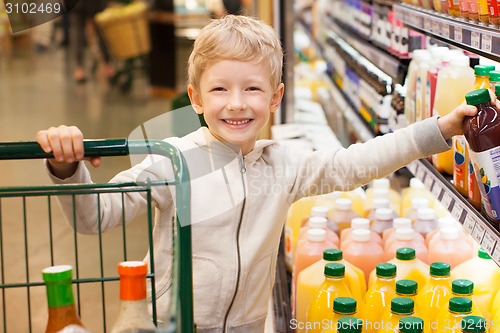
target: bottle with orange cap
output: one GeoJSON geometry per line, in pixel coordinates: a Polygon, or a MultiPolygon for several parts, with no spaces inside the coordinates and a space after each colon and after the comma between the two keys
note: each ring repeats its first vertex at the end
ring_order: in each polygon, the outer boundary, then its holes
{"type": "Polygon", "coordinates": [[[147,263],[140,261],[126,261],[118,264],[118,272],[120,276],[120,310],[118,318],[111,331],[113,333],[126,332],[137,329],[144,330],[155,330],[156,328],[152,321],[151,317],[148,310],[147,300],[146,285],[147,263]]]}

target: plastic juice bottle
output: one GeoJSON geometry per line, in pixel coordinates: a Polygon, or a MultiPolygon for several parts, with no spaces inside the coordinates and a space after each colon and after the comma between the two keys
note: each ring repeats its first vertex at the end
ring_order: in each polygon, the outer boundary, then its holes
{"type": "Polygon", "coordinates": [[[126,261],[118,264],[118,272],[120,276],[120,310],[118,318],[111,331],[112,333],[129,332],[132,330],[157,330],[149,313],[148,308],[146,285],[147,263],[140,261],[126,261]]]}
{"type": "Polygon", "coordinates": [[[314,326],[306,331],[319,333],[322,329],[321,325],[324,319],[331,319],[333,316],[332,312],[333,310],[333,300],[338,297],[351,297],[351,294],[345,283],[345,266],[339,263],[326,263],[324,270],[325,280],[313,297],[307,311],[307,322],[314,326]]]}
{"type": "Polygon", "coordinates": [[[394,218],[392,210],[387,208],[380,208],[375,211],[375,219],[372,224],[371,226],[371,230],[382,236],[383,232],[388,229],[392,228],[393,222],[393,218],[394,218]]]}
{"type": "Polygon", "coordinates": [[[498,289],[500,278],[500,269],[486,252],[481,247],[478,251],[478,255],[455,267],[452,272],[452,279],[464,279],[471,280],[474,284],[474,295],[472,296],[473,302],[478,308],[482,315],[488,320],[492,319],[492,314],[490,313],[491,307],[495,293],[498,289]]]}
{"type": "Polygon", "coordinates": [[[498,26],[500,22],[499,15],[498,1],[496,0],[487,0],[488,11],[489,19],[489,23],[494,25],[498,26]]]}
{"type": "Polygon", "coordinates": [[[438,219],[438,228],[435,229],[426,235],[425,242],[427,247],[429,248],[431,241],[435,239],[437,240],[437,237],[439,237],[440,228],[441,229],[448,227],[455,227],[455,221],[453,217],[444,217],[438,219]]]}
{"type": "Polygon", "coordinates": [[[48,320],[45,332],[48,333],[55,333],[60,331],[69,326],[74,325],[79,327],[82,331],[87,332],[84,327],[79,318],[76,310],[71,281],[72,277],[72,266],[66,265],[59,266],[54,266],[46,268],[42,271],[42,276],[45,284],[48,304],[48,320]]]}
{"type": "Polygon", "coordinates": [[[490,308],[490,313],[493,314],[493,317],[491,318],[498,319],[497,323],[500,328],[500,288],[499,291],[496,292],[496,295],[494,299],[490,308]]]}
{"type": "Polygon", "coordinates": [[[342,192],[340,192],[341,197],[344,198],[350,199],[352,202],[352,206],[353,210],[357,212],[360,216],[362,215],[364,211],[363,206],[363,202],[366,196],[365,192],[364,191],[361,187],[359,187],[352,191],[342,192]]]}
{"type": "MultiPolygon", "coordinates": [[[[384,248],[389,247],[390,247],[396,238],[395,232],[397,229],[404,228],[412,228],[412,222],[410,219],[406,218],[396,218],[393,222],[393,228],[386,230],[387,231],[386,235],[386,239],[384,243],[384,248]]],[[[419,241],[424,242],[424,238],[421,234],[417,233],[414,234],[415,239],[419,241]]]]}
{"type": "Polygon", "coordinates": [[[381,333],[398,333],[399,323],[403,317],[414,316],[414,302],[412,299],[403,297],[396,297],[392,299],[390,308],[386,309],[380,321],[383,325],[378,332],[381,333]]]}
{"type": "Polygon", "coordinates": [[[326,239],[326,231],[322,229],[311,229],[307,231],[307,240],[301,243],[301,247],[298,247],[292,276],[292,280],[295,281],[299,273],[303,270],[322,258],[324,250],[332,248],[335,248],[335,245],[326,239]]]}
{"type": "Polygon", "coordinates": [[[432,53],[428,52],[423,54],[423,56],[419,64],[418,72],[416,80],[416,100],[415,102],[416,106],[416,110],[415,121],[420,121],[424,119],[426,114],[425,108],[426,90],[427,74],[430,69],[433,62],[434,62],[431,54],[432,53]]]}
{"type": "Polygon", "coordinates": [[[445,56],[449,50],[447,47],[433,47],[430,51],[433,59],[433,63],[427,73],[426,88],[425,111],[425,119],[433,116],[432,112],[434,103],[435,96],[435,92],[437,80],[437,76],[440,69],[448,64],[444,62],[445,56]]]}
{"type": "Polygon", "coordinates": [[[371,241],[370,230],[352,230],[352,241],[346,248],[344,252],[344,259],[362,270],[365,276],[365,283],[368,283],[368,278],[371,271],[375,268],[377,264],[383,261],[384,255],[383,248],[377,243],[371,241]]]}
{"type": "Polygon", "coordinates": [[[386,262],[396,257],[396,253],[398,249],[403,248],[414,248],[417,258],[424,262],[428,262],[428,252],[424,242],[422,240],[416,239],[414,230],[410,228],[401,228],[396,230],[395,234],[396,238],[392,244],[385,249],[385,253],[384,258],[386,262]]]}
{"type": "Polygon", "coordinates": [[[474,285],[472,281],[464,279],[459,279],[452,281],[452,297],[464,297],[470,299],[472,303],[472,315],[478,316],[482,316],[482,315],[479,309],[474,303],[472,299],[472,297],[474,293],[474,285]]]}
{"type": "Polygon", "coordinates": [[[449,299],[448,307],[444,307],[439,311],[438,318],[436,322],[437,329],[434,330],[434,332],[451,333],[461,333],[461,320],[465,317],[472,315],[472,302],[470,299],[463,297],[453,297],[449,299]]]}
{"type": "Polygon", "coordinates": [[[457,0],[448,0],[448,12],[450,15],[457,16],[457,17],[460,16],[460,12],[459,1],[457,0]]]}
{"type": "Polygon", "coordinates": [[[410,299],[414,301],[414,316],[424,319],[422,316],[423,312],[418,303],[416,303],[416,299],[418,295],[418,285],[416,281],[410,280],[400,280],[396,282],[396,297],[405,297],[410,299]]]}
{"type": "Polygon", "coordinates": [[[401,204],[402,208],[402,217],[406,217],[411,207],[412,201],[415,198],[426,198],[430,203],[434,199],[433,195],[428,191],[423,183],[417,178],[411,178],[409,183],[409,187],[403,189],[402,194],[401,204]]]}
{"type": "Polygon", "coordinates": [[[396,275],[396,267],[394,264],[386,263],[379,263],[376,267],[376,279],[372,287],[367,292],[363,300],[362,309],[362,316],[364,320],[364,332],[369,333],[377,332],[380,328],[380,319],[386,308],[389,308],[392,300],[395,296],[395,287],[396,283],[395,279],[396,275]]]}
{"type": "Polygon", "coordinates": [[[420,333],[424,332],[424,328],[425,324],[423,318],[409,316],[401,318],[398,324],[398,332],[403,333],[420,333]]]}
{"type": "Polygon", "coordinates": [[[486,319],[481,317],[475,316],[467,316],[462,319],[461,324],[461,328],[463,333],[486,333],[488,330],[488,323],[486,319]]]}
{"type": "Polygon", "coordinates": [[[469,20],[477,22],[478,20],[479,22],[478,4],[477,0],[467,0],[468,2],[469,20]]]}
{"type": "Polygon", "coordinates": [[[363,321],[360,319],[353,317],[344,317],[339,319],[338,324],[337,332],[340,333],[361,333],[363,329],[363,321]]]}
{"type": "Polygon", "coordinates": [[[336,248],[338,248],[339,242],[339,238],[336,233],[329,229],[327,229],[327,219],[323,217],[316,217],[311,217],[308,221],[299,231],[297,245],[298,249],[300,242],[305,241],[307,237],[307,231],[311,229],[324,229],[326,232],[326,238],[335,245],[336,248]]]}
{"type": "Polygon", "coordinates": [[[425,198],[422,198],[418,197],[411,200],[411,206],[407,213],[404,217],[409,218],[412,222],[412,223],[416,221],[418,217],[418,210],[421,209],[425,208],[429,208],[429,200],[425,198]]]}
{"type": "MultiPolygon", "coordinates": [[[[380,208],[385,208],[390,209],[390,203],[388,198],[376,198],[372,200],[372,201],[370,210],[366,212],[366,217],[370,222],[371,224],[375,219],[375,211],[380,208]]],[[[388,194],[388,190],[380,190],[378,188],[376,192],[380,192],[380,191],[384,192],[388,194]]],[[[393,216],[396,217],[398,216],[393,216]]]]}
{"type": "MultiPolygon", "coordinates": [[[[416,258],[415,250],[410,248],[402,248],[397,250],[396,257],[388,262],[397,265],[397,280],[407,279],[417,281],[419,289],[419,294],[423,287],[427,284],[430,279],[429,276],[429,265],[420,260],[416,258]]],[[[370,273],[370,280],[369,287],[372,286],[375,280],[375,272],[370,273]]]]}
{"type": "Polygon", "coordinates": [[[493,89],[498,85],[500,84],[500,71],[497,71],[493,69],[494,70],[490,71],[488,75],[490,86],[493,89]]]}
{"type": "MultiPolygon", "coordinates": [[[[345,282],[350,292],[352,297],[360,303],[366,291],[366,286],[364,274],[361,270],[343,259],[342,251],[338,249],[328,249],[323,252],[323,258],[312,265],[304,269],[298,276],[295,297],[292,297],[292,306],[298,323],[305,323],[307,316],[307,309],[314,295],[325,280],[324,273],[324,268],[327,263],[336,262],[345,265],[345,282]]],[[[297,333],[305,330],[298,329],[297,333]]]]}
{"type": "Polygon", "coordinates": [[[456,227],[449,228],[440,229],[439,238],[429,249],[429,262],[434,262],[441,261],[449,263],[452,269],[453,268],[466,261],[472,257],[472,247],[468,242],[459,237],[459,233],[456,227]]]}
{"type": "MultiPolygon", "coordinates": [[[[326,219],[327,221],[327,228],[332,231],[338,235],[340,234],[340,230],[338,226],[335,222],[328,218],[329,212],[334,210],[332,209],[331,209],[327,206],[314,206],[311,210],[310,216],[306,217],[302,220],[302,224],[301,227],[305,226],[309,220],[310,219],[314,217],[321,217],[326,219]]],[[[299,228],[299,232],[300,234],[300,230],[299,228]]]]}
{"type": "Polygon", "coordinates": [[[440,308],[446,304],[451,297],[450,266],[449,264],[442,262],[435,262],[430,265],[430,280],[421,290],[417,298],[417,301],[424,310],[424,316],[431,323],[436,321],[440,308]]]}
{"type": "Polygon", "coordinates": [[[336,201],[335,208],[330,215],[330,219],[336,223],[339,227],[340,231],[350,227],[352,219],[355,218],[360,217],[360,215],[352,209],[352,201],[349,199],[341,198],[336,201]]]}
{"type": "Polygon", "coordinates": [[[405,105],[404,111],[406,119],[406,126],[415,122],[416,111],[416,107],[415,103],[417,94],[416,88],[416,84],[418,75],[418,71],[420,63],[425,56],[424,54],[428,54],[429,51],[420,49],[412,51],[412,59],[409,65],[408,69],[408,73],[406,78],[407,94],[406,92],[404,107],[405,105]]]}
{"type": "Polygon", "coordinates": [[[332,320],[328,322],[328,327],[320,331],[323,333],[336,333],[338,328],[337,324],[340,319],[346,317],[353,317],[357,315],[357,304],[356,300],[350,297],[336,297],[333,302],[333,316],[332,320]]]}
{"type": "Polygon", "coordinates": [[[489,23],[488,7],[487,0],[477,0],[478,8],[479,20],[484,23],[489,23]]]}
{"type": "Polygon", "coordinates": [[[344,250],[349,244],[352,240],[352,230],[363,229],[370,231],[371,241],[378,243],[382,246],[383,242],[380,236],[375,232],[370,229],[370,221],[365,218],[354,218],[351,223],[351,228],[344,229],[341,234],[341,250],[344,250]]]}
{"type": "Polygon", "coordinates": [[[425,238],[427,234],[431,232],[437,228],[437,219],[434,210],[430,208],[422,208],[417,211],[417,218],[413,225],[414,230],[419,233],[425,238]]]}
{"type": "MultiPolygon", "coordinates": [[[[444,116],[456,108],[462,101],[465,94],[473,89],[475,78],[473,69],[469,67],[469,58],[465,55],[461,56],[453,56],[448,66],[439,71],[436,89],[436,93],[433,115],[444,116]]],[[[445,172],[451,175],[453,174],[453,151],[449,150],[446,152],[433,156],[433,163],[440,172],[445,172]]]]}
{"type": "Polygon", "coordinates": [[[398,192],[394,190],[390,187],[390,182],[388,178],[382,178],[373,180],[370,187],[366,190],[365,208],[365,212],[371,210],[373,204],[373,200],[377,198],[384,198],[388,199],[390,203],[390,207],[395,213],[400,214],[401,198],[398,192]],[[381,189],[383,191],[377,191],[381,189]],[[387,190],[388,192],[384,191],[387,190]]]}
{"type": "Polygon", "coordinates": [[[479,89],[466,94],[466,100],[468,105],[475,105],[478,109],[478,113],[473,117],[467,117],[464,123],[464,133],[470,148],[470,157],[474,167],[476,178],[479,188],[484,208],[492,224],[498,229],[500,221],[500,197],[499,178],[495,170],[498,168],[498,160],[492,157],[500,155],[500,109],[490,103],[490,97],[487,89],[479,89]]]}

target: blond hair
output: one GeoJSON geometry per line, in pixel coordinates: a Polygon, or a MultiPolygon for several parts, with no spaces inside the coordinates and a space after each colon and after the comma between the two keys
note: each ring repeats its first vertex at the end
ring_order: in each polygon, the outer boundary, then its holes
{"type": "Polygon", "coordinates": [[[188,71],[189,81],[197,90],[199,87],[199,82],[201,75],[206,68],[216,62],[223,60],[234,60],[266,64],[270,72],[270,78],[273,88],[276,88],[281,81],[282,68],[283,62],[283,53],[280,41],[273,28],[261,21],[256,19],[244,16],[227,15],[219,19],[214,20],[202,29],[194,43],[194,47],[188,62],[188,71]]]}

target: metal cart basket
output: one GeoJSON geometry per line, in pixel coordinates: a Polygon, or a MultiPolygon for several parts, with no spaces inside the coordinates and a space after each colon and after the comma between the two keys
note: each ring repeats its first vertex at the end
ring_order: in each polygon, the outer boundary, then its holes
{"type": "MultiPolygon", "coordinates": [[[[61,185],[0,188],[0,328],[4,332],[44,332],[46,323],[47,313],[45,289],[40,270],[51,265],[71,264],[74,268],[75,301],[83,323],[92,332],[103,332],[110,331],[119,309],[117,262],[125,260],[139,260],[130,256],[133,251],[144,254],[147,249],[150,253],[148,265],[151,272],[147,275],[151,291],[153,321],[157,320],[154,258],[153,253],[151,189],[155,186],[175,185],[176,194],[176,216],[173,233],[172,291],[168,332],[194,332],[191,249],[191,234],[190,223],[180,223],[180,217],[185,221],[190,221],[190,186],[187,166],[181,152],[174,146],[162,141],[128,141],[124,139],[106,140],[85,140],[84,145],[86,157],[105,156],[122,156],[132,154],[158,154],[169,158],[173,167],[175,179],[166,181],[147,181],[134,183],[61,185]],[[81,195],[93,195],[97,197],[106,193],[118,193],[122,198],[130,192],[141,192],[148,201],[147,216],[144,221],[138,221],[138,226],[130,232],[126,231],[134,221],[125,226],[125,217],[121,228],[116,228],[111,236],[99,231],[97,235],[87,236],[78,234],[63,223],[57,224],[60,213],[55,203],[55,196],[70,196],[75,203],[75,197],[81,195]],[[132,232],[134,239],[140,238],[143,231],[144,248],[134,249],[134,243],[129,239],[132,232]],[[17,227],[19,232],[5,234],[6,225],[17,227]]],[[[45,153],[36,142],[10,142],[0,144],[0,159],[22,159],[51,158],[51,154],[45,153]]],[[[126,212],[122,204],[122,215],[126,212]]],[[[72,223],[76,223],[76,213],[74,219],[72,223]]]]}

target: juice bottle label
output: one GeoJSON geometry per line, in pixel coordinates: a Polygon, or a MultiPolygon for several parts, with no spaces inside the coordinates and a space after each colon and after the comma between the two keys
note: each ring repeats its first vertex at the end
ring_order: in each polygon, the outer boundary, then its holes
{"type": "Polygon", "coordinates": [[[467,188],[468,178],[467,166],[468,166],[467,158],[466,153],[466,142],[464,136],[456,136],[453,138],[454,146],[454,183],[456,187],[460,189],[465,193],[467,188]]]}
{"type": "Polygon", "coordinates": [[[500,164],[500,147],[497,147],[478,153],[470,151],[470,156],[474,169],[478,185],[486,212],[490,218],[499,221],[500,219],[500,190],[499,186],[500,164]]]}
{"type": "Polygon", "coordinates": [[[481,15],[488,15],[488,9],[487,0],[478,0],[478,13],[481,15]]]}
{"type": "Polygon", "coordinates": [[[477,0],[468,0],[468,4],[469,14],[471,13],[473,14],[478,13],[478,4],[477,0]]]}
{"type": "Polygon", "coordinates": [[[497,0],[487,0],[488,7],[489,11],[489,16],[493,16],[494,17],[499,16],[497,0]]]}
{"type": "Polygon", "coordinates": [[[468,172],[468,196],[469,198],[473,203],[480,204],[481,202],[479,190],[477,186],[477,182],[475,177],[474,168],[470,158],[469,159],[468,165],[469,163],[468,172]]]}

